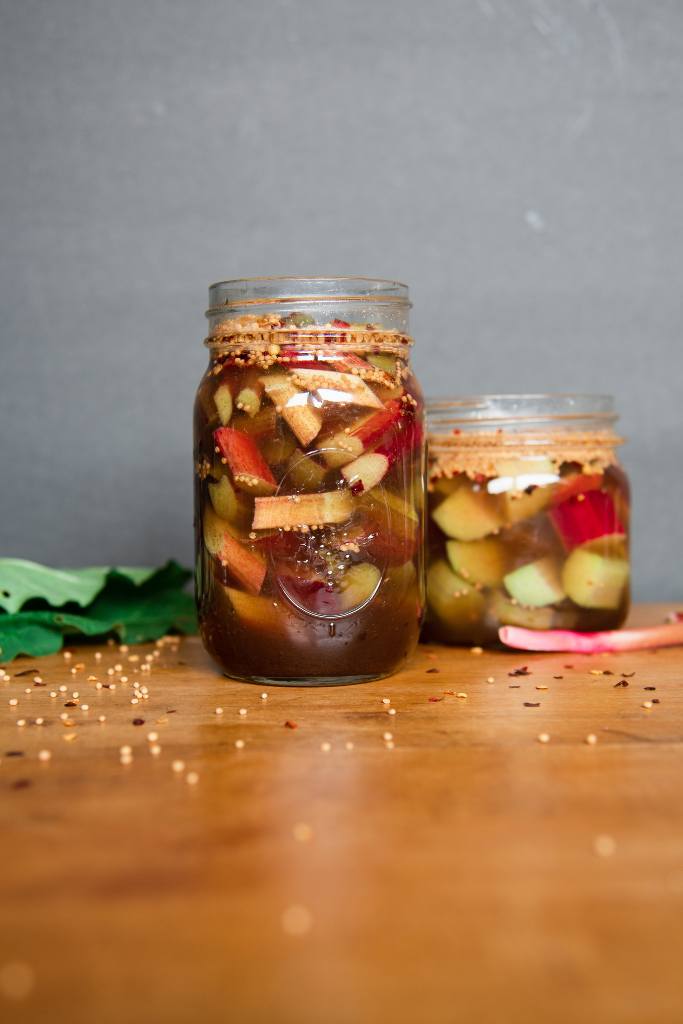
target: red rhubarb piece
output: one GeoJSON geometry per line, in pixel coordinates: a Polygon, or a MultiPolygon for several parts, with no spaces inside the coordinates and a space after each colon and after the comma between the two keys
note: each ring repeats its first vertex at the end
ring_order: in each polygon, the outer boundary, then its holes
{"type": "Polygon", "coordinates": [[[591,491],[598,490],[603,485],[603,474],[591,474],[575,473],[567,476],[561,479],[554,487],[551,502],[552,505],[558,505],[572,497],[591,491]]]}
{"type": "Polygon", "coordinates": [[[227,522],[219,518],[210,507],[206,507],[203,516],[203,535],[207,550],[244,588],[254,594],[258,594],[262,587],[266,572],[266,565],[264,560],[233,534],[227,522]]]}
{"type": "Polygon", "coordinates": [[[580,545],[607,535],[624,534],[624,528],[618,518],[611,494],[604,491],[593,490],[572,497],[553,508],[549,514],[566,550],[571,550],[580,545]]]}
{"type": "Polygon", "coordinates": [[[272,493],[276,488],[277,484],[269,467],[258,448],[253,438],[248,435],[229,427],[223,427],[214,431],[214,441],[221,455],[226,461],[232,473],[236,486],[252,494],[264,495],[272,493]]]}
{"type": "Polygon", "coordinates": [[[363,449],[367,451],[382,440],[386,434],[399,420],[401,416],[401,403],[396,399],[388,401],[385,406],[360,423],[350,434],[355,437],[363,443],[363,449]]]}

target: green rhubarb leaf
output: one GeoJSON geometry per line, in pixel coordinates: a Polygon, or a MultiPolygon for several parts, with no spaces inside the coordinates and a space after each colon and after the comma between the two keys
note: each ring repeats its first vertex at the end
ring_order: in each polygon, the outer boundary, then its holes
{"type": "Polygon", "coordinates": [[[193,598],[182,590],[192,574],[173,562],[157,570],[139,570],[121,569],[105,570],[105,582],[95,598],[81,609],[72,597],[58,608],[34,607],[10,614],[0,613],[0,660],[8,661],[20,654],[37,656],[58,651],[66,638],[116,636],[131,643],[142,642],[158,638],[171,630],[188,633],[196,632],[196,619],[193,598]]]}
{"type": "Polygon", "coordinates": [[[0,607],[9,613],[16,613],[31,599],[41,599],[54,607],[60,607],[69,602],[73,602],[83,607],[87,606],[105,586],[108,576],[112,571],[124,576],[138,586],[151,578],[158,570],[145,568],[119,568],[112,570],[107,567],[94,567],[59,570],[21,559],[1,558],[0,563],[0,607]]]}

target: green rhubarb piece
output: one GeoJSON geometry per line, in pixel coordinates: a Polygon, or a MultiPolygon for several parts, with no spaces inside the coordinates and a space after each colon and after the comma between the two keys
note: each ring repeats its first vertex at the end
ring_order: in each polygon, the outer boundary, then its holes
{"type": "Polygon", "coordinates": [[[566,560],[562,574],[562,581],[567,594],[573,602],[581,607],[599,609],[617,609],[622,602],[629,577],[629,563],[625,559],[606,556],[591,549],[591,545],[585,545],[574,550],[566,560]]]}
{"type": "Polygon", "coordinates": [[[485,600],[481,592],[468,582],[454,572],[444,560],[439,560],[430,566],[427,576],[427,601],[430,612],[446,630],[453,632],[455,639],[471,630],[478,624],[485,613],[485,600]]]}
{"type": "Polygon", "coordinates": [[[259,393],[252,387],[243,387],[237,395],[236,406],[239,410],[244,411],[251,419],[259,412],[261,405],[261,398],[259,393]]]}
{"type": "Polygon", "coordinates": [[[432,511],[431,516],[434,521],[447,536],[454,539],[466,541],[476,540],[498,531],[503,524],[503,520],[498,499],[484,490],[475,491],[463,484],[444,500],[432,511]]]}
{"type": "Polygon", "coordinates": [[[373,353],[365,356],[367,362],[394,377],[396,373],[397,361],[396,357],[387,353],[373,353]]]}
{"type": "Polygon", "coordinates": [[[500,591],[493,593],[492,604],[492,612],[499,622],[505,625],[517,626],[530,629],[545,630],[551,628],[554,624],[555,610],[551,607],[525,607],[506,598],[500,591]]]}
{"type": "Polygon", "coordinates": [[[492,538],[485,538],[480,540],[468,541],[449,540],[446,544],[446,550],[449,562],[454,572],[469,582],[486,586],[496,586],[500,584],[506,571],[507,559],[505,547],[499,540],[492,538]]]}
{"type": "Polygon", "coordinates": [[[536,561],[523,566],[505,575],[504,580],[505,586],[511,597],[524,605],[531,607],[541,607],[561,602],[565,596],[556,562],[550,557],[545,557],[536,561]]]}
{"type": "Polygon", "coordinates": [[[231,482],[227,476],[223,476],[217,483],[209,483],[208,487],[211,501],[214,509],[219,517],[229,521],[233,521],[237,518],[238,508],[237,496],[231,482]]]}
{"type": "Polygon", "coordinates": [[[317,492],[323,484],[327,472],[326,468],[322,466],[310,455],[296,448],[287,463],[287,471],[285,482],[288,488],[294,491],[317,492]]]}
{"type": "Polygon", "coordinates": [[[541,512],[550,504],[552,497],[552,487],[536,486],[530,492],[522,491],[508,491],[503,493],[501,497],[503,510],[506,522],[511,524],[535,516],[541,512]]]}
{"type": "Polygon", "coordinates": [[[345,573],[339,585],[339,599],[342,610],[349,611],[365,604],[374,595],[381,581],[381,573],[378,567],[370,563],[358,563],[351,566],[345,573]]]}
{"type": "Polygon", "coordinates": [[[294,453],[296,449],[296,444],[292,437],[284,435],[274,436],[261,441],[261,450],[264,457],[271,466],[280,464],[287,461],[294,453]]]}
{"type": "Polygon", "coordinates": [[[214,394],[214,400],[220,421],[223,426],[227,426],[231,419],[233,412],[233,401],[231,392],[228,385],[219,385],[214,394]]]}

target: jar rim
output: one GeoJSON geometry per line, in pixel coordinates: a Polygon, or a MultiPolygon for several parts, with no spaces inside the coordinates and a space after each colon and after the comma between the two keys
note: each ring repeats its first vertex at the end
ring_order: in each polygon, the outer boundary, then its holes
{"type": "Polygon", "coordinates": [[[612,425],[617,419],[613,396],[605,393],[546,392],[542,393],[524,393],[465,395],[448,398],[431,398],[426,401],[426,411],[433,429],[458,426],[465,427],[518,427],[534,423],[564,423],[589,421],[612,425]]]}
{"type": "Polygon", "coordinates": [[[396,280],[358,276],[300,276],[284,275],[236,278],[217,281],[209,286],[209,307],[207,314],[223,310],[253,306],[318,303],[348,303],[396,304],[410,306],[408,285],[396,280]]]}

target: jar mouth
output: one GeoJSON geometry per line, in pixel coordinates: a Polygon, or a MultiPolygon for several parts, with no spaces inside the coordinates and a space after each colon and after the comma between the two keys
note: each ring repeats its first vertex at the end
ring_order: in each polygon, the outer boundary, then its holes
{"type": "Polygon", "coordinates": [[[331,302],[336,303],[362,303],[375,305],[398,304],[410,308],[408,285],[396,280],[358,276],[327,277],[323,276],[265,276],[231,279],[216,282],[209,286],[209,305],[207,316],[226,309],[250,308],[254,306],[293,305],[304,305],[331,302]]]}
{"type": "Polygon", "coordinates": [[[617,420],[613,396],[599,393],[530,393],[526,394],[487,394],[428,399],[426,405],[429,427],[436,433],[452,433],[456,428],[465,431],[503,430],[526,431],[533,427],[542,425],[549,429],[589,429],[608,430],[617,420]]]}

